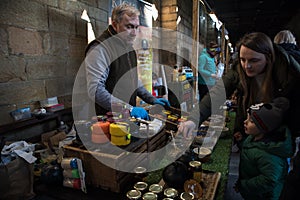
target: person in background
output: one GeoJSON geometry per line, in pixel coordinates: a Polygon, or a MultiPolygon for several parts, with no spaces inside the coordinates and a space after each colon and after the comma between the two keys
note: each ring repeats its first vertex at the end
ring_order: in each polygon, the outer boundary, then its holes
{"type": "Polygon", "coordinates": [[[113,8],[111,19],[113,23],[96,39],[87,45],[85,62],[86,70],[86,76],[88,87],[88,94],[90,98],[95,100],[96,112],[97,115],[104,115],[109,111],[113,110],[112,105],[115,103],[121,103],[126,109],[130,109],[130,113],[132,117],[144,119],[149,119],[147,111],[141,107],[136,107],[136,98],[137,96],[147,103],[152,104],[158,104],[164,106],[169,106],[169,102],[165,99],[158,99],[153,96],[146,90],[138,79],[137,68],[137,56],[133,47],[133,43],[137,34],[139,26],[139,11],[134,7],[125,3],[123,3],[113,8]]]}
{"type": "MultiPolygon", "coordinates": [[[[293,157],[289,159],[290,165],[290,171],[287,177],[287,178],[282,194],[281,199],[290,200],[294,199],[300,190],[300,185],[299,187],[300,179],[300,154],[298,153],[300,136],[295,139],[296,143],[295,146],[297,147],[293,157]]],[[[274,43],[278,44],[281,47],[289,54],[299,63],[300,63],[300,50],[297,45],[296,40],[294,36],[291,31],[287,30],[282,30],[275,35],[274,39],[274,43]]]]}
{"type": "MultiPolygon", "coordinates": [[[[281,195],[280,200],[292,200],[297,199],[298,195],[299,197],[300,185],[300,154],[298,153],[293,157],[293,161],[291,164],[292,168],[287,176],[283,190],[281,195]]],[[[298,144],[298,150],[300,147],[299,142],[298,144]]]]}
{"type": "Polygon", "coordinates": [[[274,39],[274,43],[277,44],[283,48],[291,55],[292,55],[295,60],[297,60],[298,63],[300,63],[300,50],[298,46],[297,45],[296,40],[294,36],[291,32],[292,31],[286,30],[282,30],[275,35],[274,39]]]}
{"type": "Polygon", "coordinates": [[[284,113],[287,109],[289,105],[289,100],[283,97],[275,98],[271,103],[263,103],[252,105],[247,111],[247,118],[244,122],[245,133],[250,136],[242,143],[242,147],[240,156],[239,171],[239,177],[235,187],[236,192],[240,192],[241,196],[246,200],[249,199],[262,200],[279,199],[288,171],[287,159],[293,155],[292,146],[292,142],[290,132],[288,128],[281,123],[283,123],[284,113]]]}
{"type": "Polygon", "coordinates": [[[225,90],[227,99],[236,91],[237,105],[235,126],[233,132],[237,141],[243,141],[246,137],[244,130],[243,122],[246,118],[247,114],[247,108],[251,105],[261,102],[268,102],[277,97],[286,97],[290,102],[290,106],[287,117],[285,119],[287,125],[291,131],[293,138],[300,135],[300,120],[299,116],[300,110],[300,92],[299,88],[300,80],[300,65],[295,60],[291,59],[289,54],[281,48],[272,43],[271,39],[265,34],[260,32],[253,32],[243,36],[237,45],[238,59],[238,63],[222,77],[210,91],[210,99],[207,94],[199,103],[200,117],[198,110],[190,113],[189,120],[180,124],[178,128],[179,133],[181,133],[186,137],[190,137],[196,127],[199,125],[211,115],[212,111],[211,98],[216,103],[215,108],[224,104],[224,100],[217,97],[225,90]],[[196,125],[197,121],[200,123],[196,125]]]}
{"type": "Polygon", "coordinates": [[[218,46],[215,42],[210,42],[208,48],[204,48],[201,53],[199,57],[198,66],[198,81],[199,101],[208,93],[208,92],[215,84],[217,78],[218,78],[217,74],[217,70],[215,60],[215,56],[217,55],[218,51],[218,46]]]}

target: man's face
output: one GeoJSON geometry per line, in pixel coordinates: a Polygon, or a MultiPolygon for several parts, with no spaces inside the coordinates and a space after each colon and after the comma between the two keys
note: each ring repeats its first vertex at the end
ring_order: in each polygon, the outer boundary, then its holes
{"type": "Polygon", "coordinates": [[[132,17],[130,17],[126,14],[124,14],[121,21],[119,22],[113,22],[112,25],[117,33],[119,34],[118,36],[128,44],[130,44],[132,45],[134,41],[137,34],[138,29],[139,25],[139,18],[138,16],[132,17]]]}

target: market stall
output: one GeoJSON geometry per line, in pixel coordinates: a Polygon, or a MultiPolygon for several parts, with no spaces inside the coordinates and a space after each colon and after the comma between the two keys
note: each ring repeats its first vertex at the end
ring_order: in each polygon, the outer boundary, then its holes
{"type": "MultiPolygon", "coordinates": [[[[210,128],[200,130],[202,140],[198,141],[200,137],[195,138],[187,152],[176,161],[184,161],[184,156],[189,155],[188,160],[185,160],[188,171],[189,169],[189,165],[187,161],[198,160],[201,162],[202,171],[202,178],[200,183],[201,189],[201,196],[206,199],[222,198],[226,185],[228,170],[228,166],[232,139],[230,130],[232,130],[232,125],[234,113],[230,112],[228,116],[227,121],[224,125],[226,132],[218,129],[219,127],[213,126],[211,130],[210,128]],[[197,150],[194,150],[204,144],[210,151],[209,157],[205,159],[198,159],[197,150]]],[[[88,150],[82,146],[77,146],[73,144],[65,146],[64,145],[65,157],[77,157],[82,159],[86,175],[86,183],[91,186],[101,189],[108,190],[115,193],[119,193],[125,197],[128,192],[134,189],[134,184],[138,182],[146,182],[148,186],[145,191],[149,190],[149,186],[155,184],[161,185],[163,189],[167,189],[169,187],[166,183],[167,181],[163,174],[167,167],[147,173],[141,174],[135,174],[120,171],[106,165],[97,160],[97,157],[104,157],[109,158],[112,163],[124,165],[124,152],[116,155],[112,155],[101,153],[99,150],[99,145],[93,145],[88,148],[88,150]]],[[[167,116],[166,120],[162,119],[164,128],[157,134],[149,138],[133,139],[129,145],[125,145],[122,149],[131,152],[141,152],[154,151],[163,147],[172,141],[172,134],[177,124],[173,120],[173,123],[167,116]]],[[[184,187],[176,189],[179,195],[185,191],[184,187]]],[[[155,159],[152,161],[157,164],[160,162],[165,162],[164,159],[159,160],[155,159]]],[[[216,119],[220,116],[214,116],[208,120],[218,122],[216,119]]],[[[189,181],[195,179],[191,176],[183,182],[189,181]]]]}

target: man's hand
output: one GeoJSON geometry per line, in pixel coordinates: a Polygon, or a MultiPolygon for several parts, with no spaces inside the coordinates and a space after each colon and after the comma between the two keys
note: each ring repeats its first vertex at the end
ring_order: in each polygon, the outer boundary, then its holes
{"type": "Polygon", "coordinates": [[[130,113],[131,117],[133,117],[146,120],[150,120],[150,118],[147,111],[144,108],[140,107],[133,107],[130,113]]]}
{"type": "Polygon", "coordinates": [[[162,106],[165,106],[170,107],[170,105],[169,101],[163,98],[159,98],[155,100],[154,103],[154,104],[158,104],[162,106]]]}
{"type": "Polygon", "coordinates": [[[193,136],[193,131],[195,130],[196,126],[196,124],[192,121],[185,121],[187,122],[182,122],[179,124],[178,131],[180,133],[182,133],[185,138],[188,138],[193,136]]]}

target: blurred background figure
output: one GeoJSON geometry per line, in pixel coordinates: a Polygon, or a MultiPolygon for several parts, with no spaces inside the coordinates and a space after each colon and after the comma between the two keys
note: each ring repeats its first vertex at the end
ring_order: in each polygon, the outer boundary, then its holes
{"type": "Polygon", "coordinates": [[[286,50],[289,54],[293,56],[295,60],[297,60],[298,63],[300,63],[300,50],[298,46],[297,45],[296,40],[294,36],[291,32],[292,31],[287,30],[283,30],[279,32],[278,32],[274,38],[274,43],[277,44],[286,50]]]}
{"type": "Polygon", "coordinates": [[[217,74],[217,69],[215,60],[215,56],[220,52],[220,50],[217,44],[211,41],[208,47],[204,48],[199,57],[198,68],[198,82],[199,98],[199,102],[215,84],[218,77],[217,74]]]}

